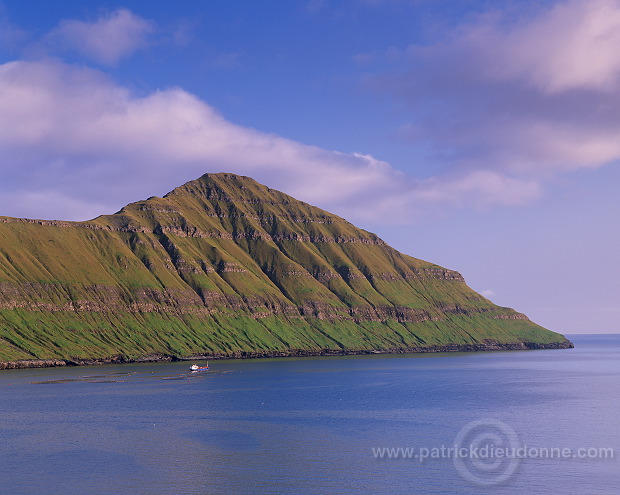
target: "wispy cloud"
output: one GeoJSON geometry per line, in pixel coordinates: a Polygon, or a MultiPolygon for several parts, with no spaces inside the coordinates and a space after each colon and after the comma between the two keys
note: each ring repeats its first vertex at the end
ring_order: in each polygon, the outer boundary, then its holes
{"type": "Polygon", "coordinates": [[[2,3],[0,3],[0,52],[11,52],[21,45],[27,37],[27,33],[10,22],[9,18],[5,11],[6,10],[2,3]]]}
{"type": "Polygon", "coordinates": [[[221,69],[228,70],[237,69],[243,66],[242,60],[243,56],[241,53],[233,52],[229,52],[227,53],[223,53],[215,57],[210,66],[217,69],[221,69]]]}
{"type": "MultiPolygon", "coordinates": [[[[580,168],[600,166],[620,158],[620,80],[620,60],[615,25],[620,22],[620,0],[566,1],[525,20],[511,23],[496,14],[484,16],[460,29],[447,41],[429,46],[410,46],[369,57],[366,70],[381,62],[382,68],[367,82],[381,92],[403,101],[409,121],[397,132],[401,140],[430,149],[427,160],[445,171],[430,177],[414,177],[377,158],[368,155],[327,150],[233,124],[199,98],[177,87],[139,96],[112,81],[101,72],[52,61],[20,61],[0,65],[0,171],[0,214],[78,219],[113,211],[131,201],[167,191],[206,172],[227,171],[249,175],[260,181],[354,220],[403,222],[448,208],[527,204],[543,194],[546,179],[580,168]],[[34,199],[29,206],[15,200],[22,193],[34,199]]],[[[85,53],[105,64],[113,64],[146,44],[152,25],[123,8],[92,23],[65,20],[53,34],[71,45],[82,43],[85,53]],[[111,45],[98,44],[106,38],[111,45]]],[[[228,62],[237,63],[236,54],[228,62]]]]}
{"type": "Polygon", "coordinates": [[[493,290],[489,289],[485,289],[485,290],[480,291],[480,294],[484,296],[486,298],[492,298],[494,295],[495,297],[495,292],[493,290]]]}
{"type": "Polygon", "coordinates": [[[423,179],[412,177],[369,155],[337,152],[307,145],[231,123],[203,101],[178,88],[137,96],[107,78],[99,71],[74,67],[58,62],[21,62],[0,65],[0,153],[6,168],[0,190],[0,212],[7,216],[26,210],[35,216],[81,218],[117,209],[127,203],[154,194],[162,194],[174,187],[210,171],[227,171],[248,175],[308,202],[339,213],[354,220],[393,222],[406,222],[428,210],[442,207],[485,206],[492,204],[520,204],[539,194],[537,186],[486,171],[423,179]],[[21,191],[37,198],[38,209],[14,202],[14,195],[21,191]]]}
{"type": "Polygon", "coordinates": [[[40,216],[49,217],[67,213],[68,207],[75,206],[73,218],[91,214],[93,205],[116,209],[128,202],[155,194],[163,194],[173,187],[211,171],[230,171],[249,175],[310,202],[353,212],[375,197],[385,196],[402,186],[397,173],[387,164],[368,156],[340,153],[306,145],[230,123],[208,105],[182,89],[170,89],[139,97],[114,83],[98,71],[78,68],[57,62],[21,62],[0,65],[0,150],[4,179],[0,185],[0,211],[7,216],[13,214],[12,194],[24,190],[39,196],[40,216]],[[63,207],[54,210],[51,199],[63,207]]]}
{"type": "Polygon", "coordinates": [[[65,49],[77,52],[100,64],[113,65],[138,50],[148,45],[148,36],[154,32],[154,24],[138,16],[126,9],[121,8],[101,17],[93,22],[89,22],[78,20],[64,20],[47,36],[47,42],[61,49],[65,49]]]}
{"type": "Polygon", "coordinates": [[[620,43],[620,3],[616,0],[593,0],[587,1],[573,0],[565,3],[558,3],[546,13],[528,23],[519,26],[507,32],[502,32],[492,23],[486,23],[470,30],[467,36],[472,45],[478,47],[486,66],[487,75],[500,81],[519,80],[547,94],[557,94],[572,90],[617,91],[620,72],[620,53],[617,48],[620,43]]]}
{"type": "MultiPolygon", "coordinates": [[[[483,198],[490,202],[501,201],[505,190],[513,191],[508,196],[525,199],[535,197],[548,178],[580,168],[597,167],[616,161],[620,156],[620,53],[620,2],[616,0],[572,1],[559,2],[546,10],[537,9],[534,16],[524,12],[518,21],[508,19],[496,12],[479,17],[475,22],[462,26],[448,39],[434,45],[405,47],[399,50],[389,49],[378,62],[383,66],[366,82],[377,91],[405,102],[408,121],[397,133],[400,139],[411,144],[430,147],[429,160],[443,165],[449,172],[432,180],[439,184],[445,182],[460,191],[471,190],[471,200],[483,198]]],[[[370,63],[374,57],[361,57],[370,63]]]]}

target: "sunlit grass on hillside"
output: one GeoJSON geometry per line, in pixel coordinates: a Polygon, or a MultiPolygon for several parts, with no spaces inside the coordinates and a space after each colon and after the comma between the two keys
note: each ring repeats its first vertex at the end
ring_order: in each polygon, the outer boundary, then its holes
{"type": "Polygon", "coordinates": [[[358,229],[343,219],[261,185],[248,178],[216,173],[185,184],[162,198],[154,198],[130,204],[116,214],[99,217],[89,222],[32,221],[2,218],[0,222],[0,361],[35,359],[61,359],[76,361],[120,356],[129,360],[157,354],[182,358],[195,355],[233,356],[249,354],[408,350],[458,345],[566,343],[564,337],[539,327],[511,309],[498,307],[469,288],[457,273],[399,253],[368,232],[358,229]]]}

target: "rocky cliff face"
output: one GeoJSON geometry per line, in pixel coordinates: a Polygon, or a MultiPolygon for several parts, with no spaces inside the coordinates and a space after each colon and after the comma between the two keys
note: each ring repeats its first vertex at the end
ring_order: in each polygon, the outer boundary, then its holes
{"type": "Polygon", "coordinates": [[[183,185],[165,196],[130,204],[114,215],[102,216],[88,222],[43,221],[0,217],[0,361],[65,362],[181,358],[199,355],[222,356],[441,350],[456,348],[513,348],[570,346],[562,336],[539,327],[512,309],[499,307],[468,288],[459,273],[398,253],[375,235],[354,227],[343,219],[261,185],[251,179],[228,174],[212,174],[183,185]]]}

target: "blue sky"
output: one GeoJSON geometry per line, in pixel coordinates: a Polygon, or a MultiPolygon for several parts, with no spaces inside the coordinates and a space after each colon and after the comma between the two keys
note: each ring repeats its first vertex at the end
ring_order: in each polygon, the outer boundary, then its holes
{"type": "Polygon", "coordinates": [[[470,285],[500,305],[512,306],[546,327],[562,333],[600,333],[620,331],[619,233],[620,185],[620,0],[510,1],[377,0],[223,1],[69,1],[39,2],[0,0],[0,216],[82,220],[119,210],[124,204],[168,191],[207,172],[225,171],[243,174],[337,214],[379,235],[402,252],[461,271],[470,285]]]}

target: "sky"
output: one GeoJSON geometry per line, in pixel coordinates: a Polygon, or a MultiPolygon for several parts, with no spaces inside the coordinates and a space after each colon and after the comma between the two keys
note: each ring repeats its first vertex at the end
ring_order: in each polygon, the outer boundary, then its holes
{"type": "Polygon", "coordinates": [[[461,272],[470,286],[498,304],[515,308],[543,326],[563,334],[620,332],[620,234],[618,226],[620,203],[620,0],[182,0],[75,1],[0,0],[0,215],[29,218],[85,220],[117,211],[127,203],[163,194],[208,172],[230,172],[244,175],[341,216],[380,237],[402,252],[461,272]]]}

